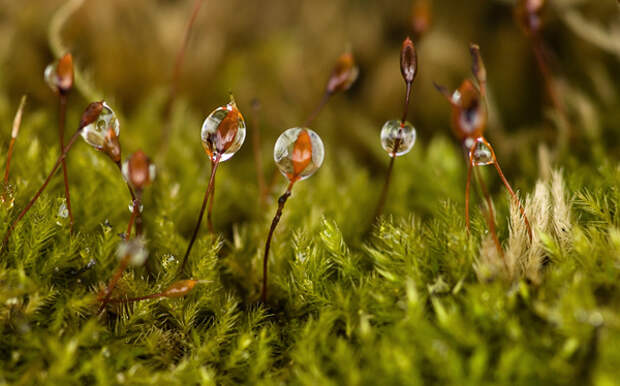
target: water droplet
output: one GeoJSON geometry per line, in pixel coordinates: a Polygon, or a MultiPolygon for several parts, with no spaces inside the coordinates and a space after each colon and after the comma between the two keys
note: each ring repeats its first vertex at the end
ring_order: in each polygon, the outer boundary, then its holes
{"type": "MultiPolygon", "coordinates": [[[[131,199],[128,206],[129,211],[132,213],[133,213],[134,207],[133,201],[131,199]]],[[[139,212],[142,213],[143,211],[143,205],[144,204],[140,203],[139,212]]]]}
{"type": "Polygon", "coordinates": [[[295,178],[301,180],[308,178],[317,171],[322,164],[324,159],[324,146],[322,141],[318,134],[312,130],[305,128],[295,127],[288,129],[281,134],[277,140],[274,149],[274,159],[276,164],[283,175],[291,180],[295,178]]]}
{"type": "Polygon", "coordinates": [[[144,245],[144,241],[140,238],[135,238],[128,241],[122,241],[119,246],[117,250],[117,256],[119,260],[123,259],[125,256],[129,255],[129,264],[133,266],[140,266],[144,264],[148,256],[148,252],[144,245]]]}
{"type": "Polygon", "coordinates": [[[494,160],[493,159],[493,155],[491,149],[487,145],[482,142],[477,142],[475,147],[473,151],[473,161],[476,166],[482,166],[486,165],[493,164],[494,160]]]}
{"type": "Polygon", "coordinates": [[[397,157],[409,152],[414,145],[416,140],[416,130],[409,122],[405,122],[402,126],[400,120],[389,120],[383,125],[380,136],[382,147],[387,151],[390,156],[393,156],[394,152],[394,148],[398,139],[400,139],[398,146],[395,153],[397,157]]]}
{"type": "Polygon", "coordinates": [[[230,103],[219,107],[209,114],[203,123],[201,131],[201,139],[205,150],[214,162],[218,154],[221,154],[220,161],[225,161],[232,157],[240,148],[244,142],[246,134],[246,124],[233,99],[230,103]]]}
{"type": "Polygon", "coordinates": [[[56,224],[60,226],[64,226],[66,225],[68,221],[69,213],[66,202],[66,200],[64,197],[58,199],[59,204],[57,214],[56,224]]]}
{"type": "Polygon", "coordinates": [[[2,181],[0,184],[0,202],[5,209],[9,209],[13,207],[14,203],[15,188],[12,184],[2,181]]]}
{"type": "Polygon", "coordinates": [[[88,144],[101,151],[106,144],[106,138],[110,129],[113,129],[117,138],[120,134],[120,127],[119,122],[113,110],[104,102],[103,105],[103,109],[96,120],[82,129],[81,136],[88,144]]]}

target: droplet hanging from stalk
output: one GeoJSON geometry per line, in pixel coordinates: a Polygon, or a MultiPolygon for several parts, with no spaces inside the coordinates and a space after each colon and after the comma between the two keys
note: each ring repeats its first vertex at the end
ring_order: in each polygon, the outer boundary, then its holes
{"type": "Polygon", "coordinates": [[[231,94],[229,103],[219,107],[209,114],[203,123],[201,130],[201,140],[203,147],[211,162],[211,172],[208,186],[204,197],[202,206],[200,210],[198,219],[178,272],[180,276],[183,272],[188,258],[199,231],[203,216],[208,204],[209,208],[207,212],[208,228],[213,233],[213,226],[211,220],[211,216],[214,198],[215,180],[216,173],[220,162],[228,160],[240,149],[244,142],[246,134],[246,124],[244,119],[235,102],[234,98],[231,94]]]}
{"type": "Polygon", "coordinates": [[[307,178],[314,174],[318,170],[322,164],[324,159],[324,145],[318,134],[307,128],[294,127],[286,130],[279,137],[276,142],[274,149],[274,161],[283,175],[290,181],[286,191],[278,200],[278,207],[270,228],[265,246],[263,262],[263,279],[261,295],[262,302],[266,302],[267,296],[267,266],[270,247],[273,234],[282,214],[285,203],[290,196],[294,183],[307,178]]]}

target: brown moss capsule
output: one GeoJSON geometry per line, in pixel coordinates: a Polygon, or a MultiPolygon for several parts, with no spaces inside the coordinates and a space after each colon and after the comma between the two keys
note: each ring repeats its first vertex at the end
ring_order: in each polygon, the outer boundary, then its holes
{"type": "Polygon", "coordinates": [[[152,164],[150,160],[142,150],[138,150],[127,159],[123,165],[122,171],[125,178],[136,191],[142,190],[153,182],[156,173],[154,164],[152,164]]]}
{"type": "Polygon", "coordinates": [[[414,36],[418,39],[427,32],[430,28],[432,21],[432,10],[431,5],[429,0],[417,0],[413,2],[411,14],[411,26],[414,36]]]}
{"type": "Polygon", "coordinates": [[[90,124],[96,121],[99,116],[102,112],[105,104],[102,100],[98,102],[93,102],[89,104],[83,113],[80,120],[79,127],[80,129],[85,127],[90,124]]]}
{"type": "Polygon", "coordinates": [[[359,71],[358,67],[356,66],[354,58],[351,52],[346,52],[339,57],[327,83],[326,92],[329,94],[348,90],[358,77],[359,71]]]}
{"type": "MultiPolygon", "coordinates": [[[[470,228],[469,203],[469,196],[473,167],[489,165],[493,165],[507,190],[518,205],[531,240],[532,235],[530,226],[524,210],[521,204],[504,175],[498,162],[492,146],[484,136],[487,121],[486,94],[486,71],[478,45],[470,44],[470,51],[472,58],[472,71],[479,84],[480,91],[469,78],[464,80],[460,87],[451,94],[443,86],[434,85],[444,95],[451,105],[452,109],[452,125],[454,134],[462,142],[468,161],[468,169],[465,193],[466,216],[466,225],[468,232],[470,228]]],[[[499,253],[503,256],[503,252],[495,231],[493,208],[490,197],[481,177],[476,173],[478,182],[485,197],[489,213],[488,220],[490,230],[499,253]]]]}
{"type": "Polygon", "coordinates": [[[71,90],[74,80],[74,74],[72,56],[69,52],[57,61],[47,66],[44,73],[45,80],[50,88],[55,92],[66,94],[71,90]]]}
{"type": "Polygon", "coordinates": [[[416,50],[414,44],[408,36],[403,42],[401,50],[400,61],[400,67],[401,73],[405,82],[409,84],[413,82],[416,76],[417,72],[417,55],[416,50]]]}
{"type": "Polygon", "coordinates": [[[543,22],[542,19],[542,14],[545,4],[545,0],[518,0],[514,13],[517,23],[527,35],[536,34],[541,30],[543,22]]]}
{"type": "Polygon", "coordinates": [[[181,280],[176,282],[171,285],[161,293],[161,297],[176,298],[184,296],[191,292],[195,286],[198,282],[198,280],[186,279],[188,280],[181,280]]]}

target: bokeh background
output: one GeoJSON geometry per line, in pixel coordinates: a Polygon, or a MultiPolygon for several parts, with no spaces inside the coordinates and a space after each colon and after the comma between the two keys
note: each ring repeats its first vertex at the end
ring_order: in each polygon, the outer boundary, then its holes
{"type": "MultiPolygon", "coordinates": [[[[77,7],[55,31],[62,0],[1,1],[0,10],[0,120],[9,123],[22,93],[29,95],[24,131],[44,144],[56,144],[55,113],[57,101],[41,77],[45,66],[64,51],[70,51],[86,81],[81,87],[86,93],[73,92],[70,98],[69,127],[91,100],[105,98],[121,117],[124,155],[141,147],[174,176],[177,160],[194,163],[200,182],[208,176],[208,164],[198,140],[201,122],[210,111],[227,101],[232,90],[252,132],[260,127],[265,178],[269,180],[273,174],[272,146],[282,130],[300,124],[317,105],[337,56],[351,48],[360,69],[360,77],[348,92],[336,95],[312,126],[326,142],[328,160],[336,165],[339,175],[345,175],[352,162],[364,168],[379,186],[388,160],[378,141],[382,124],[401,115],[404,86],[399,70],[399,51],[402,40],[409,35],[415,39],[420,62],[409,117],[418,130],[418,143],[411,152],[420,163],[429,157],[418,154],[434,139],[443,138],[459,147],[451,135],[449,106],[432,84],[433,80],[454,90],[465,77],[471,77],[468,43],[478,42],[486,63],[490,96],[490,123],[486,134],[495,147],[503,169],[516,186],[530,187],[538,176],[538,161],[542,144],[556,166],[600,162],[603,153],[616,157],[619,153],[620,6],[613,0],[551,0],[545,5],[543,37],[548,61],[572,124],[568,148],[556,149],[562,125],[548,100],[531,44],[514,20],[514,0],[429,1],[428,29],[416,31],[416,8],[422,1],[401,0],[375,1],[316,0],[310,1],[205,1],[196,18],[179,78],[177,98],[172,108],[171,151],[161,154],[166,145],[164,111],[176,57],[195,1],[143,0],[69,1],[77,7]],[[253,99],[260,100],[261,110],[256,114],[250,106],[253,99]],[[182,152],[190,156],[176,158],[182,152]]],[[[253,181],[251,136],[235,158],[236,168],[227,172],[253,181]]],[[[462,200],[460,187],[449,191],[448,199],[462,200]]],[[[16,152],[29,148],[29,142],[20,138],[16,152]]],[[[235,211],[227,216],[233,222],[246,216],[235,211]]],[[[407,209],[423,209],[425,204],[414,201],[407,209]]],[[[0,133],[3,144],[9,140],[8,127],[0,133]]],[[[501,188],[498,182],[491,185],[495,192],[501,188]]]]}

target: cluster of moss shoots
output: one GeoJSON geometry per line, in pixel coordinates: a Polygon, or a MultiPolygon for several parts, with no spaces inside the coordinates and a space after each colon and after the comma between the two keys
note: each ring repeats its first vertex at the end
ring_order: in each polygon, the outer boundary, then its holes
{"type": "MultiPolygon", "coordinates": [[[[132,298],[113,298],[114,289],[127,267],[143,265],[148,257],[143,238],[142,213],[142,192],[155,179],[155,166],[143,151],[139,150],[122,162],[120,141],[120,124],[112,108],[102,100],[89,104],[82,115],[76,130],[68,142],[64,141],[67,101],[74,82],[72,54],[67,54],[45,69],[45,80],[58,98],[58,126],[60,155],[42,185],[9,226],[2,240],[3,253],[8,249],[11,234],[18,223],[35,203],[58,169],[63,169],[65,205],[71,231],[74,224],[70,194],[70,185],[65,160],[71,148],[80,136],[91,146],[114,162],[126,183],[131,200],[131,215],[117,253],[119,260],[118,267],[98,297],[101,312],[110,303],[129,302],[166,297],[171,298],[187,295],[200,280],[186,277],[185,268],[206,211],[208,232],[214,232],[212,220],[216,175],[220,163],[229,160],[243,145],[246,135],[246,123],[231,93],[230,102],[213,110],[205,119],[201,129],[200,137],[211,166],[209,181],[194,229],[178,269],[177,280],[168,286],[164,291],[132,298]]],[[[486,71],[478,46],[471,43],[472,71],[476,82],[466,79],[452,94],[443,86],[435,86],[450,104],[453,132],[464,148],[468,167],[465,195],[465,215],[467,232],[470,228],[469,202],[471,182],[474,175],[486,201],[488,227],[499,254],[503,253],[495,228],[493,208],[489,193],[478,170],[478,166],[493,165],[506,188],[518,206],[530,238],[532,232],[523,207],[503,174],[493,148],[484,135],[487,123],[486,71]]],[[[277,209],[268,232],[264,249],[261,300],[267,302],[269,252],[272,239],[286,203],[296,182],[309,178],[320,168],[324,158],[324,145],[318,134],[309,127],[333,95],[348,90],[357,78],[358,70],[352,54],[347,51],[337,60],[319,104],[302,125],[289,128],[280,135],[275,144],[274,157],[276,165],[288,182],[287,188],[277,201],[277,209]]],[[[413,86],[418,70],[417,52],[413,41],[407,37],[403,42],[400,54],[400,71],[405,84],[404,112],[399,120],[389,120],[383,125],[380,135],[381,144],[390,158],[385,182],[371,222],[380,217],[387,198],[390,179],[396,157],[406,155],[416,143],[416,129],[407,119],[413,86]]],[[[516,16],[524,30],[531,39],[552,100],[558,109],[562,109],[554,94],[553,80],[540,53],[542,42],[539,36],[541,1],[520,1],[516,16]]],[[[9,182],[9,170],[14,144],[18,134],[25,99],[23,98],[15,118],[0,197],[4,206],[13,207],[13,189],[9,182]]],[[[197,1],[176,63],[174,79],[177,79],[191,26],[200,7],[201,1],[197,1]]],[[[176,92],[176,81],[173,81],[166,116],[176,92]]],[[[429,16],[421,9],[420,30],[429,16]]],[[[259,140],[257,127],[254,139],[255,155],[259,140]]],[[[265,193],[264,181],[259,177],[260,192],[265,193]]]]}

